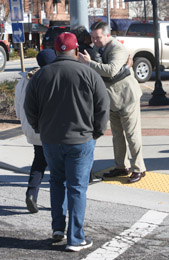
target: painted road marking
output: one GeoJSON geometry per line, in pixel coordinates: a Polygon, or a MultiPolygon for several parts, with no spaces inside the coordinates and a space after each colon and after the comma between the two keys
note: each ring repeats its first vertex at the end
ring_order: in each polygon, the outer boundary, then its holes
{"type": "Polygon", "coordinates": [[[150,233],[156,228],[157,228],[159,224],[163,222],[163,220],[169,215],[166,213],[160,212],[152,210],[150,210],[145,214],[144,214],[140,220],[135,223],[132,227],[126,230],[119,235],[114,238],[110,241],[106,243],[102,246],[88,255],[87,257],[82,259],[83,260],[111,260],[115,259],[120,255],[126,251],[133,245],[150,233]]]}
{"type": "Polygon", "coordinates": [[[142,84],[143,87],[148,88],[152,90],[154,90],[154,87],[149,86],[144,84],[143,86],[142,84]]]}

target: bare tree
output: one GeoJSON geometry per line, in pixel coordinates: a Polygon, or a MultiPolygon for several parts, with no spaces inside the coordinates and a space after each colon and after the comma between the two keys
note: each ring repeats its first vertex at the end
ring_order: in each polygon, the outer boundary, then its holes
{"type": "Polygon", "coordinates": [[[1,21],[6,22],[8,20],[9,16],[9,4],[7,0],[0,0],[0,6],[1,10],[3,10],[1,13],[1,15],[4,17],[0,17],[0,20],[3,20],[1,21]]]}
{"type": "MultiPolygon", "coordinates": [[[[130,11],[130,13],[133,19],[135,16],[135,18],[143,20],[145,19],[145,13],[146,15],[147,20],[152,19],[153,15],[153,10],[152,1],[150,0],[146,0],[145,3],[145,7],[144,5],[144,1],[132,2],[131,1],[129,5],[130,11]]],[[[166,17],[168,16],[169,12],[169,4],[168,0],[159,0],[158,3],[158,16],[160,20],[162,20],[166,17]]]]}
{"type": "Polygon", "coordinates": [[[162,20],[166,18],[168,18],[169,20],[169,1],[167,0],[160,0],[158,4],[158,7],[159,19],[163,19],[162,20]]]}
{"type": "MultiPolygon", "coordinates": [[[[6,24],[4,23],[8,20],[9,16],[9,5],[7,0],[0,0],[0,23],[3,24],[1,23],[6,24]]],[[[0,40],[2,39],[3,35],[2,31],[3,32],[2,24],[1,26],[0,29],[0,40]]]]}

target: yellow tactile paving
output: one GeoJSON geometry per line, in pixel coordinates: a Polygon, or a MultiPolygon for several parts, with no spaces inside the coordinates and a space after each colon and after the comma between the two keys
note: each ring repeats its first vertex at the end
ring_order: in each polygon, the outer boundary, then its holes
{"type": "MultiPolygon", "coordinates": [[[[169,193],[169,176],[168,174],[164,174],[152,172],[146,172],[146,176],[141,179],[140,181],[130,184],[127,183],[128,176],[117,177],[111,178],[104,178],[103,182],[106,183],[116,185],[125,186],[129,187],[142,189],[146,190],[162,192],[167,193],[169,193]]],[[[106,171],[104,170],[104,172],[108,172],[106,171]]],[[[103,174],[103,171],[102,172],[103,174]]]]}

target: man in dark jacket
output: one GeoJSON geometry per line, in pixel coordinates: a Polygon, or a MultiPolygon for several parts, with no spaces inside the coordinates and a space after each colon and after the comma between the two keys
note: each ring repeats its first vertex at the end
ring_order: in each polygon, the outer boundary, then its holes
{"type": "Polygon", "coordinates": [[[93,156],[95,140],[104,134],[109,116],[109,100],[104,83],[100,76],[92,69],[78,61],[78,45],[76,36],[71,33],[62,33],[56,38],[55,47],[57,57],[55,62],[42,68],[29,83],[27,90],[24,107],[29,122],[36,132],[40,132],[42,142],[45,156],[50,170],[50,184],[51,200],[52,220],[53,238],[57,240],[61,240],[65,238],[64,232],[66,228],[66,215],[68,209],[69,217],[67,235],[67,243],[66,250],[71,251],[79,251],[82,249],[90,247],[93,243],[91,239],[85,237],[83,227],[86,203],[86,193],[88,185],[90,172],[93,162],[93,156]]]}

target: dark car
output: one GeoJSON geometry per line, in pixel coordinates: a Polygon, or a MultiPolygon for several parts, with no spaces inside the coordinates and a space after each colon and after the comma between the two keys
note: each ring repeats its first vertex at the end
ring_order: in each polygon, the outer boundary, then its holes
{"type": "Polygon", "coordinates": [[[70,30],[70,26],[51,26],[47,31],[43,39],[42,44],[42,49],[46,49],[49,48],[54,49],[54,45],[55,39],[58,35],[64,32],[69,32],[70,30]]]}

